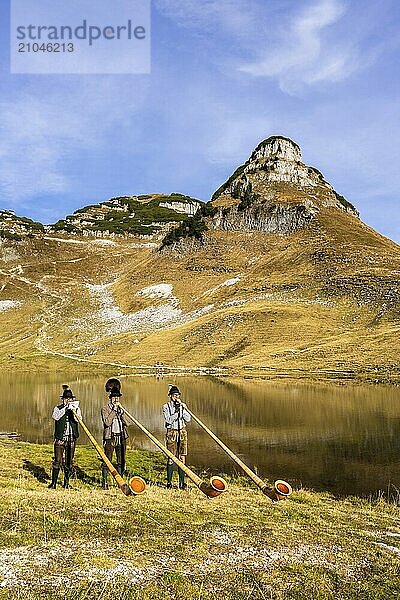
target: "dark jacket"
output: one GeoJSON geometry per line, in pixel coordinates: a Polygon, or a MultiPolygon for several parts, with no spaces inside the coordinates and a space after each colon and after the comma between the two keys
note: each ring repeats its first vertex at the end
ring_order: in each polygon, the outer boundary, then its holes
{"type": "MultiPolygon", "coordinates": [[[[67,421],[69,421],[74,439],[78,439],[79,435],[78,423],[73,414],[71,410],[66,410],[63,416],[57,420],[55,420],[55,427],[54,438],[58,440],[62,440],[67,426],[67,421]]],[[[64,409],[64,404],[62,404],[56,407],[60,410],[64,409]]]]}

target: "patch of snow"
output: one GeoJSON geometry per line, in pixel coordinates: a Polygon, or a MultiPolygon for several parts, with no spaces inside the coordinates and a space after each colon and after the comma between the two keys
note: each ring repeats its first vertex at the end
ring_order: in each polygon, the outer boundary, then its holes
{"type": "Polygon", "coordinates": [[[140,311],[127,315],[123,315],[118,309],[108,312],[104,311],[104,316],[110,317],[113,322],[114,331],[119,332],[123,332],[131,330],[150,329],[162,327],[172,323],[181,317],[183,311],[168,304],[165,304],[157,307],[152,306],[140,311]]]}
{"type": "MultiPolygon", "coordinates": [[[[245,546],[237,546],[235,539],[231,543],[227,542],[229,551],[225,553],[214,553],[214,556],[205,560],[202,565],[202,571],[224,571],[228,567],[236,568],[245,566],[257,569],[270,569],[272,564],[276,563],[287,564],[300,563],[315,565],[332,568],[332,557],[338,552],[343,552],[341,548],[337,546],[326,547],[316,546],[299,546],[295,549],[245,546]]],[[[359,567],[359,563],[352,565],[350,564],[346,565],[346,571],[349,576],[353,576],[359,567]]]]}
{"type": "Polygon", "coordinates": [[[59,544],[30,547],[25,546],[0,550],[0,589],[31,588],[46,586],[63,589],[73,583],[84,581],[109,581],[119,578],[131,584],[152,580],[160,574],[160,569],[153,562],[143,567],[138,566],[129,561],[122,561],[110,568],[95,567],[90,564],[91,556],[108,557],[111,549],[94,543],[85,545],[87,565],[80,569],[75,569],[72,573],[68,568],[68,559],[79,549],[71,542],[67,540],[63,543],[59,544]],[[67,564],[67,569],[61,567],[67,564]]]}
{"type": "Polygon", "coordinates": [[[236,277],[227,280],[221,284],[221,287],[228,287],[234,285],[240,281],[241,279],[240,277],[236,277]]]}
{"type": "MultiPolygon", "coordinates": [[[[229,565],[237,565],[241,563],[245,562],[249,559],[253,558],[260,555],[260,550],[252,547],[244,547],[236,546],[233,551],[225,554],[218,554],[218,561],[214,561],[213,568],[217,562],[222,563],[224,566],[229,565]]],[[[205,560],[205,564],[209,563],[211,566],[213,559],[205,560]]]]}
{"type": "MultiPolygon", "coordinates": [[[[93,332],[93,339],[97,340],[110,331],[117,334],[126,332],[137,333],[147,331],[155,331],[191,321],[214,310],[214,303],[185,314],[179,306],[179,299],[173,296],[171,284],[161,284],[142,289],[137,293],[144,297],[165,300],[161,305],[152,305],[136,312],[126,314],[122,312],[113,297],[110,287],[114,282],[104,284],[85,284],[88,290],[97,309],[89,313],[85,317],[73,319],[68,328],[71,331],[93,332]]],[[[133,343],[139,343],[138,339],[133,343]]]]}
{"type": "Polygon", "coordinates": [[[211,304],[187,314],[187,320],[191,320],[198,317],[208,313],[212,311],[215,305],[211,304]]]}
{"type": "Polygon", "coordinates": [[[208,290],[201,295],[200,298],[206,296],[211,295],[215,292],[224,287],[229,287],[234,285],[240,281],[241,281],[241,276],[236,276],[238,277],[231,278],[227,280],[208,290]]]}
{"type": "Polygon", "coordinates": [[[164,327],[179,319],[182,315],[182,310],[177,307],[179,301],[171,295],[170,291],[171,285],[168,288],[170,303],[157,306],[151,306],[134,313],[124,314],[114,302],[114,299],[109,289],[110,284],[104,284],[96,285],[86,284],[91,294],[100,305],[99,310],[88,319],[79,319],[75,321],[76,325],[75,327],[80,329],[98,325],[99,322],[106,327],[112,326],[113,333],[123,333],[129,331],[137,331],[164,327]]]}
{"type": "Polygon", "coordinates": [[[109,569],[92,567],[87,569],[77,570],[76,575],[80,578],[88,579],[90,581],[109,581],[114,580],[115,577],[122,577],[131,584],[134,584],[148,579],[148,574],[145,570],[135,566],[128,562],[119,562],[119,564],[114,567],[109,569]]]}
{"type": "Polygon", "coordinates": [[[8,300],[2,300],[4,301],[0,301],[0,311],[3,311],[8,310],[12,308],[17,308],[21,306],[22,304],[22,302],[20,301],[8,300]]]}
{"type": "Polygon", "coordinates": [[[151,299],[158,298],[170,298],[172,295],[173,286],[170,284],[160,283],[162,284],[153,285],[142,289],[135,295],[151,299]]]}
{"type": "Polygon", "coordinates": [[[24,546],[10,550],[11,549],[0,550],[0,576],[4,577],[0,584],[0,588],[8,588],[24,586],[28,585],[26,579],[32,566],[37,567],[47,567],[49,562],[49,558],[35,549],[34,551],[30,548],[24,546]]]}
{"type": "Polygon", "coordinates": [[[112,282],[108,282],[110,283],[102,284],[86,284],[86,286],[92,294],[101,294],[105,293],[109,294],[108,289],[112,284],[112,282]]]}
{"type": "Polygon", "coordinates": [[[111,240],[105,239],[96,239],[92,241],[91,240],[90,245],[101,246],[115,246],[116,244],[116,242],[111,240]]]}

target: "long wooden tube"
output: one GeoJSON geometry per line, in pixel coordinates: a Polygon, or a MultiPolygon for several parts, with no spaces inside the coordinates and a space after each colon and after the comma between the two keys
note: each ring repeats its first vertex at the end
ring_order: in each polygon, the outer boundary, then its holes
{"type": "Polygon", "coordinates": [[[277,480],[272,488],[269,486],[255,473],[231,450],[191,411],[185,405],[185,408],[191,416],[229,456],[248,476],[260,489],[261,491],[273,501],[278,501],[287,498],[292,492],[291,485],[282,480],[277,480]]]}
{"type": "Polygon", "coordinates": [[[220,477],[212,477],[209,485],[198,476],[184,463],[172,453],[154,436],[132,415],[124,408],[123,409],[127,417],[159,448],[165,455],[177,465],[198,488],[207,496],[211,498],[219,496],[222,492],[226,491],[227,487],[225,480],[220,477]]]}
{"type": "Polygon", "coordinates": [[[71,409],[74,415],[85,432],[103,462],[121,490],[126,496],[132,495],[138,495],[144,493],[146,490],[146,483],[142,478],[138,477],[131,478],[129,486],[124,480],[111,462],[107,457],[101,447],[90,432],[81,418],[74,409],[71,409]]]}

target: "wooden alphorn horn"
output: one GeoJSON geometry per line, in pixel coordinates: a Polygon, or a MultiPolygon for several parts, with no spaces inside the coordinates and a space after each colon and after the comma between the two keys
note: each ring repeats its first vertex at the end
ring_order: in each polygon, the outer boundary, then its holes
{"type": "Polygon", "coordinates": [[[71,409],[75,417],[84,430],[95,449],[119,487],[126,496],[143,494],[146,490],[146,482],[140,477],[136,476],[130,479],[129,486],[121,476],[107,457],[101,447],[90,432],[81,418],[74,409],[71,409]]]}
{"type": "Polygon", "coordinates": [[[274,502],[285,499],[292,493],[292,488],[289,483],[282,480],[275,481],[273,489],[269,486],[255,473],[231,450],[195,415],[186,407],[186,409],[192,417],[214,440],[228,455],[248,476],[260,489],[262,492],[274,502]]]}
{"type": "Polygon", "coordinates": [[[173,454],[156,438],[134,417],[124,408],[123,409],[127,417],[170,459],[174,462],[201,491],[209,498],[213,498],[218,496],[227,489],[227,484],[223,478],[215,476],[210,479],[210,484],[208,484],[199,477],[184,463],[173,454]]]}

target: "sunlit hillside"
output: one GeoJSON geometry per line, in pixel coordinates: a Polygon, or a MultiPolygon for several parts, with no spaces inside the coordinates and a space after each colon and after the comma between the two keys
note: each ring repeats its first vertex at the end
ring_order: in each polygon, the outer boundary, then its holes
{"type": "Polygon", "coordinates": [[[273,137],[260,144],[249,160],[218,190],[208,208],[162,224],[147,236],[103,231],[99,235],[35,230],[28,235],[2,236],[0,252],[1,285],[0,316],[3,333],[0,348],[2,368],[34,369],[52,366],[94,368],[94,363],[147,368],[199,368],[222,368],[236,372],[309,376],[359,376],[374,380],[398,380],[399,327],[400,247],[363,223],[352,204],[334,190],[317,170],[302,164],[299,146],[284,138],[273,137]],[[167,244],[162,239],[172,231],[167,244]]]}

